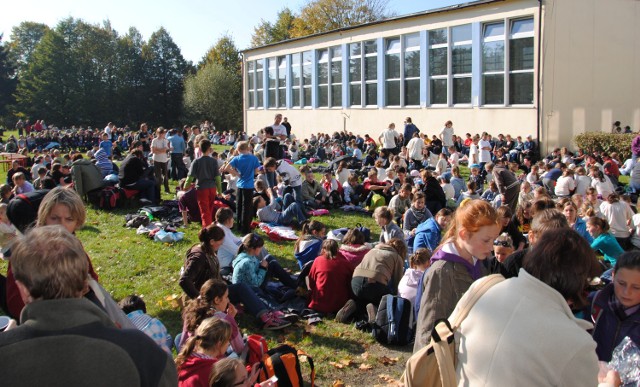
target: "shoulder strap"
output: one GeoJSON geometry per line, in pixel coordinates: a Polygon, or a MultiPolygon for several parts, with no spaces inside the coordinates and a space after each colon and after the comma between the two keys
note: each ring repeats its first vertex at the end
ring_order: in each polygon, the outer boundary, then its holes
{"type": "Polygon", "coordinates": [[[458,311],[452,325],[454,330],[458,328],[467,316],[471,309],[480,298],[493,286],[505,280],[505,278],[500,274],[493,274],[485,277],[477,281],[477,282],[471,291],[467,292],[461,299],[456,308],[458,311]]]}

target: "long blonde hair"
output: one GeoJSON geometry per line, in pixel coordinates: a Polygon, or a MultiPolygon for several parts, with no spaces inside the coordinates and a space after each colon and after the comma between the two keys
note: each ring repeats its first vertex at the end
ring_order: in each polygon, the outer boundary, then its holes
{"type": "Polygon", "coordinates": [[[175,361],[176,367],[179,369],[189,356],[191,356],[197,345],[206,350],[211,349],[224,343],[228,343],[230,339],[232,331],[229,323],[217,317],[211,317],[202,321],[194,333],[194,335],[189,338],[180,352],[175,361]]]}

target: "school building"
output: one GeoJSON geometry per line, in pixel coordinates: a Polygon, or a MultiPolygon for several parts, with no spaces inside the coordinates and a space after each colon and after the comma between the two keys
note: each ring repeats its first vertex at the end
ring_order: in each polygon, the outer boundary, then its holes
{"type": "Polygon", "coordinates": [[[640,125],[640,0],[480,0],[454,6],[407,15],[250,49],[243,52],[244,94],[244,129],[250,134],[272,123],[276,112],[287,116],[298,139],[317,132],[330,133],[344,129],[376,138],[391,121],[402,131],[404,118],[410,116],[423,133],[436,134],[446,120],[452,120],[456,134],[488,132],[492,134],[532,135],[540,141],[543,150],[558,146],[571,146],[572,137],[586,131],[610,131],[616,119],[638,131],[640,125]]]}

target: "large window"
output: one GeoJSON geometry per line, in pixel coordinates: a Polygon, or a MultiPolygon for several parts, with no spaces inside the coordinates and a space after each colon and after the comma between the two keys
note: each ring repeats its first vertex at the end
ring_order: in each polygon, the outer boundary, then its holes
{"type": "Polygon", "coordinates": [[[278,77],[277,86],[277,106],[280,108],[286,108],[286,78],[287,64],[287,60],[286,56],[280,56],[277,59],[278,68],[277,66],[277,79],[278,77]]]}
{"type": "Polygon", "coordinates": [[[364,70],[365,94],[364,92],[366,106],[373,106],[377,105],[377,42],[374,40],[364,42],[364,70]]]}
{"type": "Polygon", "coordinates": [[[453,104],[471,104],[472,66],[472,39],[471,24],[466,25],[451,27],[452,43],[451,53],[452,57],[451,63],[453,104]]]}
{"type": "Polygon", "coordinates": [[[362,43],[353,43],[349,45],[349,86],[350,90],[349,94],[350,98],[349,105],[354,106],[362,106],[362,43]]]}
{"type": "Polygon", "coordinates": [[[329,81],[330,85],[329,89],[330,93],[330,107],[342,107],[342,50],[341,46],[337,46],[330,49],[330,58],[331,62],[330,71],[330,77],[329,81]]]}
{"type": "Polygon", "coordinates": [[[299,53],[291,54],[291,73],[292,95],[291,100],[292,107],[300,107],[301,105],[301,56],[299,53]]]}
{"type": "Polygon", "coordinates": [[[247,77],[246,81],[247,89],[247,95],[248,99],[247,106],[249,108],[255,108],[255,61],[247,61],[247,77]]]}
{"type": "Polygon", "coordinates": [[[511,105],[524,104],[533,104],[534,90],[534,23],[532,18],[524,19],[512,20],[510,24],[509,55],[509,102],[511,105]]]}
{"type": "Polygon", "coordinates": [[[275,108],[276,106],[277,75],[276,70],[276,58],[269,58],[268,61],[268,108],[275,108]]]}
{"type": "Polygon", "coordinates": [[[256,97],[257,107],[260,108],[264,107],[263,83],[264,79],[264,73],[263,60],[257,60],[256,63],[256,97]]]}
{"type": "Polygon", "coordinates": [[[505,33],[504,22],[485,24],[483,28],[482,57],[482,68],[483,72],[482,83],[483,104],[488,105],[503,105],[505,102],[504,95],[505,41],[505,33]]]}
{"type": "Polygon", "coordinates": [[[307,51],[302,53],[302,69],[303,91],[302,106],[307,107],[312,107],[312,51],[307,51]]]}
{"type": "Polygon", "coordinates": [[[403,71],[404,79],[404,98],[403,105],[407,106],[418,106],[420,103],[420,35],[416,33],[417,34],[404,35],[404,67],[403,71]]]}
{"type": "Polygon", "coordinates": [[[448,34],[447,29],[437,29],[428,32],[429,48],[429,101],[431,105],[448,104],[448,91],[447,87],[448,81],[448,34]]]}
{"type": "Polygon", "coordinates": [[[328,107],[329,89],[329,49],[322,49],[318,50],[317,77],[317,82],[318,86],[317,90],[318,104],[319,107],[328,107]]]}
{"type": "Polygon", "coordinates": [[[385,54],[385,76],[386,106],[401,106],[400,95],[401,73],[401,45],[399,37],[394,37],[385,40],[386,49],[385,54]]]}

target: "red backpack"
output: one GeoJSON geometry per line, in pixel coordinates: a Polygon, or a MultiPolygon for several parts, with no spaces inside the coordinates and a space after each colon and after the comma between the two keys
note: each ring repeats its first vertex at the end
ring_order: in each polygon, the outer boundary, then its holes
{"type": "Polygon", "coordinates": [[[263,360],[264,356],[268,351],[268,346],[266,341],[264,337],[256,334],[248,335],[247,342],[248,353],[247,356],[247,368],[252,367],[255,363],[259,363],[263,360]]]}

